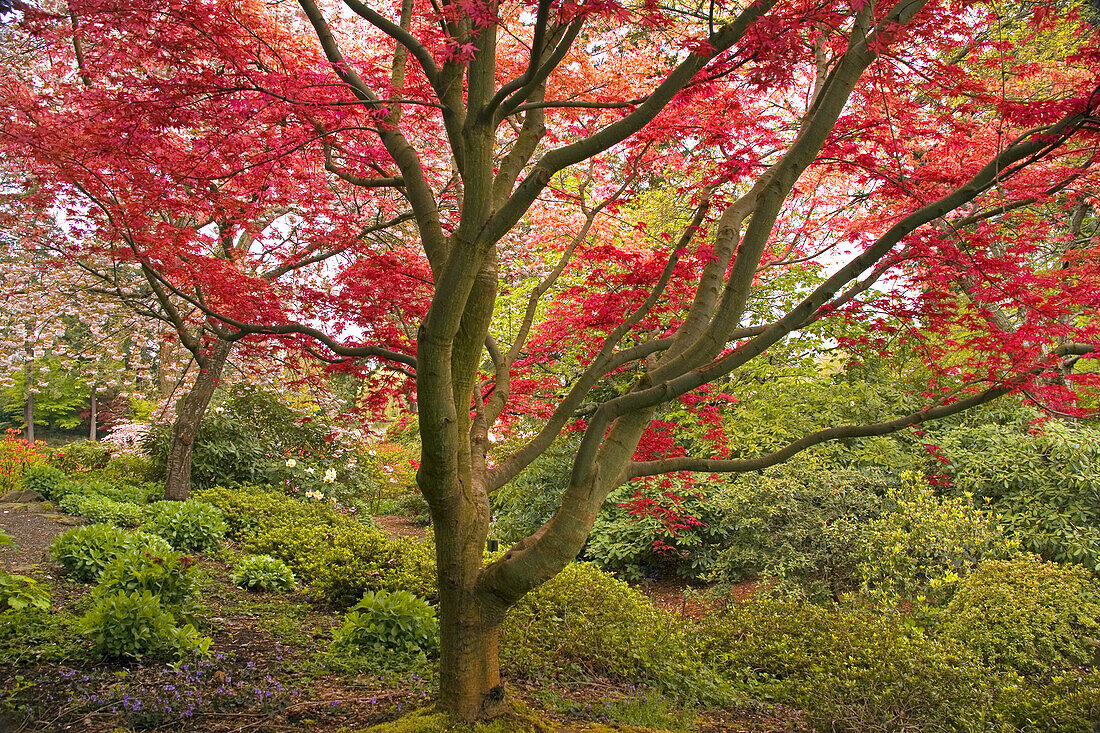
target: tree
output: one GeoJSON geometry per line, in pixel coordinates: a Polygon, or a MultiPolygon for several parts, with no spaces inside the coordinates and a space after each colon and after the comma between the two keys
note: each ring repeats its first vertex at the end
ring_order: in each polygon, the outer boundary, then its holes
{"type": "MultiPolygon", "coordinates": [[[[402,199],[412,213],[389,228],[398,242],[421,247],[430,269],[430,302],[417,323],[415,351],[399,351],[356,335],[341,318],[302,324],[291,306],[262,311],[186,297],[191,306],[244,334],[314,337],[325,355],[366,357],[415,372],[422,454],[417,480],[433,514],[440,587],[442,706],[463,719],[492,714],[502,696],[497,659],[497,630],[508,608],[576,557],[607,494],[633,478],[691,471],[740,472],[761,469],[829,439],[886,434],[1026,389],[1060,397],[1046,387],[1097,342],[1098,281],[1086,263],[1069,276],[1053,271],[1027,242],[1058,235],[1036,220],[1021,242],[1005,226],[1022,206],[1038,203],[1063,211],[1096,189],[1100,43],[1078,16],[1039,5],[1021,27],[1036,35],[1059,23],[1072,29],[1073,42],[1050,62],[1017,64],[1009,58],[996,5],[919,0],[825,4],[760,0],[742,5],[614,2],[371,2],[348,0],[340,8],[299,0],[304,19],[277,5],[252,32],[258,42],[275,29],[311,27],[329,68],[308,73],[250,75],[247,96],[228,83],[217,101],[229,109],[254,93],[311,122],[324,141],[316,153],[328,171],[386,209],[402,199]],[[676,400],[719,411],[737,397],[718,388],[817,324],[858,319],[874,332],[844,346],[857,359],[860,349],[919,348],[926,328],[955,335],[955,346],[983,358],[953,359],[949,349],[923,348],[933,376],[917,409],[884,422],[817,429],[770,453],[740,458],[690,454],[658,411],[676,400]],[[568,484],[554,517],[490,565],[482,565],[491,492],[524,470],[567,429],[580,436],[568,484]],[[613,225],[628,199],[661,189],[688,207],[651,233],[613,225]],[[535,429],[511,454],[490,461],[490,429],[519,422],[533,414],[535,429]],[[816,274],[779,301],[753,300],[771,280],[812,262],[816,274]],[[501,287],[531,293],[517,328],[494,323],[501,287]],[[985,316],[993,305],[1024,312],[1007,331],[985,316]],[[554,308],[566,302],[584,306],[580,314],[554,308]]],[[[158,15],[73,3],[90,37],[119,41],[150,32],[143,22],[171,29],[219,26],[253,5],[228,1],[158,7],[158,15]]],[[[361,286],[381,271],[353,263],[339,276],[361,286]]],[[[210,101],[192,86],[187,101],[210,101]]],[[[514,296],[499,300],[515,318],[514,296]]]]}

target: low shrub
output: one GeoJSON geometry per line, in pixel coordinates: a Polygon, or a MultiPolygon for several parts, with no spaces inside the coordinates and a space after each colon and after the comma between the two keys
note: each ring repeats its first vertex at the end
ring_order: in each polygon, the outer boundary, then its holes
{"type": "Polygon", "coordinates": [[[1056,731],[1060,733],[1093,733],[1100,728],[1100,670],[1068,669],[1047,679],[1025,679],[1013,673],[998,676],[996,696],[992,709],[994,720],[1001,725],[1001,730],[1016,731],[1056,731]]]}
{"type": "Polygon", "coordinates": [[[21,479],[22,488],[35,491],[47,498],[54,498],[56,487],[66,479],[65,473],[56,467],[48,465],[33,465],[26,468],[21,479]]]}
{"type": "Polygon", "coordinates": [[[823,470],[812,464],[793,464],[767,470],[762,475],[741,477],[727,484],[715,499],[722,507],[723,539],[707,577],[711,581],[730,583],[758,576],[765,578],[773,593],[808,597],[816,599],[835,598],[841,593],[858,587],[859,540],[865,523],[879,516],[883,509],[881,497],[890,483],[883,475],[853,471],[823,470]]]}
{"type": "Polygon", "coordinates": [[[233,582],[240,587],[255,591],[289,591],[294,589],[296,580],[292,571],[284,562],[268,555],[255,555],[244,558],[238,562],[233,574],[233,582]]]}
{"type": "Polygon", "coordinates": [[[434,549],[429,543],[408,539],[390,540],[379,530],[350,520],[344,525],[316,525],[284,521],[256,533],[243,541],[240,546],[242,551],[249,554],[269,555],[287,563],[301,582],[308,585],[311,592],[337,607],[351,606],[368,591],[387,590],[406,590],[423,597],[435,599],[434,549]]]}
{"type": "Polygon", "coordinates": [[[194,592],[194,580],[192,576],[193,559],[174,551],[155,554],[137,551],[128,551],[118,555],[107,565],[100,577],[95,593],[99,596],[120,592],[131,593],[149,591],[157,596],[163,606],[175,609],[184,608],[194,592]]]}
{"type": "Polygon", "coordinates": [[[692,649],[682,625],[653,606],[641,593],[590,564],[572,564],[524,598],[509,611],[501,630],[500,648],[502,663],[511,673],[529,677],[550,677],[567,681],[599,675],[633,683],[651,683],[682,697],[714,697],[718,686],[704,668],[699,657],[692,649]]]}
{"type": "Polygon", "coordinates": [[[344,625],[333,630],[333,645],[337,650],[380,655],[392,652],[409,655],[434,654],[439,646],[439,625],[433,608],[427,601],[407,591],[392,591],[366,592],[362,599],[346,614],[344,625]]]}
{"type": "Polygon", "coordinates": [[[945,608],[945,630],[968,645],[992,667],[1013,670],[1023,675],[1038,675],[1093,662],[1096,650],[1086,639],[1100,637],[1100,586],[1083,567],[1052,564],[1030,555],[1020,555],[1011,560],[987,560],[959,583],[955,595],[945,608]]]}
{"type": "Polygon", "coordinates": [[[111,457],[111,447],[91,440],[79,440],[68,443],[63,446],[52,451],[49,457],[49,463],[68,474],[72,474],[105,468],[111,457]]]}
{"type": "Polygon", "coordinates": [[[48,611],[51,607],[49,590],[33,579],[26,576],[15,574],[10,574],[0,571],[0,612],[11,610],[16,611],[23,611],[30,608],[48,611]]]}
{"type": "Polygon", "coordinates": [[[331,507],[317,502],[305,501],[288,496],[281,490],[266,486],[257,486],[244,484],[232,488],[216,487],[194,491],[190,498],[211,504],[221,510],[227,526],[226,537],[239,543],[259,530],[282,524],[321,526],[359,524],[355,520],[333,511],[331,507]]]}
{"type": "Polygon", "coordinates": [[[126,502],[121,502],[95,494],[68,493],[59,503],[62,508],[69,513],[84,517],[94,522],[130,528],[138,526],[141,522],[143,517],[143,508],[137,504],[126,502]]]}
{"type": "Polygon", "coordinates": [[[890,596],[914,597],[925,594],[942,600],[949,597],[954,583],[971,570],[984,558],[1006,558],[1018,551],[1018,542],[1007,536],[999,526],[997,517],[974,507],[969,497],[939,498],[920,476],[906,475],[902,486],[889,492],[886,502],[889,511],[868,524],[860,535],[860,574],[865,586],[890,596]]]}
{"type": "MultiPolygon", "coordinates": [[[[105,467],[107,472],[118,477],[120,481],[132,484],[142,484],[155,482],[160,478],[151,458],[147,455],[135,453],[120,453],[111,457],[105,467]]],[[[160,495],[154,498],[162,498],[160,495]]]]}
{"type": "Polygon", "coordinates": [[[76,580],[95,581],[107,566],[120,554],[133,551],[159,555],[169,552],[171,548],[164,539],[138,531],[129,532],[106,524],[95,524],[68,530],[57,537],[51,546],[51,556],[64,568],[65,572],[76,580]]]}
{"type": "Polygon", "coordinates": [[[199,552],[216,549],[220,546],[227,530],[227,526],[219,509],[211,504],[194,499],[183,501],[159,501],[146,508],[146,518],[142,529],[164,538],[176,550],[187,552],[199,552]]]}
{"type": "Polygon", "coordinates": [[[0,665],[18,670],[23,665],[38,662],[47,662],[78,658],[85,655],[81,643],[73,627],[76,619],[68,614],[31,606],[22,610],[9,610],[0,612],[0,665]]]}
{"type": "Polygon", "coordinates": [[[836,610],[810,604],[758,597],[703,619],[695,631],[703,657],[714,661],[721,673],[751,695],[799,707],[815,729],[834,731],[968,731],[980,729],[990,701],[984,670],[974,654],[953,639],[931,636],[898,612],[868,606],[836,610]]]}
{"type": "Polygon", "coordinates": [[[205,655],[209,650],[211,640],[197,632],[192,625],[177,626],[173,615],[163,608],[157,595],[145,590],[128,593],[124,591],[103,594],[97,598],[91,608],[78,623],[79,631],[91,640],[94,653],[104,657],[136,657],[151,656],[180,658],[190,655],[205,655]]]}

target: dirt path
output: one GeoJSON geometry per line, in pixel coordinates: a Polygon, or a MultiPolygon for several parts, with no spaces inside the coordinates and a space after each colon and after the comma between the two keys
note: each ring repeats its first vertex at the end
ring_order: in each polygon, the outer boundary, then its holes
{"type": "Polygon", "coordinates": [[[16,546],[0,547],[0,570],[24,574],[30,572],[35,565],[40,565],[48,561],[48,551],[51,543],[56,536],[75,525],[83,523],[80,519],[57,513],[36,511],[26,506],[0,503],[0,529],[12,538],[16,546]]]}

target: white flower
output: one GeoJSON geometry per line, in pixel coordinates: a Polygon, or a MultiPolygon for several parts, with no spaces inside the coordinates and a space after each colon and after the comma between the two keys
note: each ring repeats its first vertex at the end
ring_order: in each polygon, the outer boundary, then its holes
{"type": "Polygon", "coordinates": [[[305,492],[305,496],[312,499],[319,500],[323,498],[323,494],[319,491],[314,490],[310,490],[305,492]]]}
{"type": "Polygon", "coordinates": [[[214,408],[214,412],[219,414],[224,412],[224,407],[219,406],[214,408]]]}
{"type": "Polygon", "coordinates": [[[292,468],[296,466],[296,460],[292,458],[289,459],[288,458],[285,465],[290,468],[292,468]]]}
{"type": "Polygon", "coordinates": [[[336,471],[334,468],[330,468],[325,471],[323,479],[324,483],[331,483],[335,482],[336,478],[336,471]]]}
{"type": "Polygon", "coordinates": [[[307,474],[313,475],[315,473],[315,469],[311,466],[305,469],[307,474]]]}

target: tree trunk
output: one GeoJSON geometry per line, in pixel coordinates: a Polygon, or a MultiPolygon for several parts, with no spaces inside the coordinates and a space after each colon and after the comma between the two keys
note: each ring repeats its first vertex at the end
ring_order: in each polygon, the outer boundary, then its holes
{"type": "Polygon", "coordinates": [[[95,388],[91,389],[90,412],[90,417],[89,438],[92,442],[97,440],[97,402],[95,388]]]}
{"type": "MultiPolygon", "coordinates": [[[[24,363],[24,383],[26,394],[24,410],[25,436],[27,441],[33,443],[35,439],[34,428],[34,395],[35,391],[34,376],[34,360],[35,356],[33,344],[29,339],[25,343],[26,359],[24,363]]],[[[28,333],[32,328],[32,324],[28,323],[28,333]]]]}
{"type": "Polygon", "coordinates": [[[219,383],[222,372],[232,346],[231,342],[219,341],[203,359],[193,387],[178,403],[176,419],[172,427],[168,449],[166,468],[165,499],[184,501],[190,494],[191,467],[193,446],[201,421],[219,383]]]}
{"type": "Polygon", "coordinates": [[[481,565],[487,527],[481,528],[479,521],[464,523],[472,531],[457,533],[455,527],[446,528],[447,521],[436,521],[437,560],[439,564],[441,652],[440,661],[440,703],[451,715],[468,722],[496,717],[504,710],[504,696],[499,669],[498,643],[500,626],[504,618],[506,607],[478,588],[477,581],[481,565]]]}

